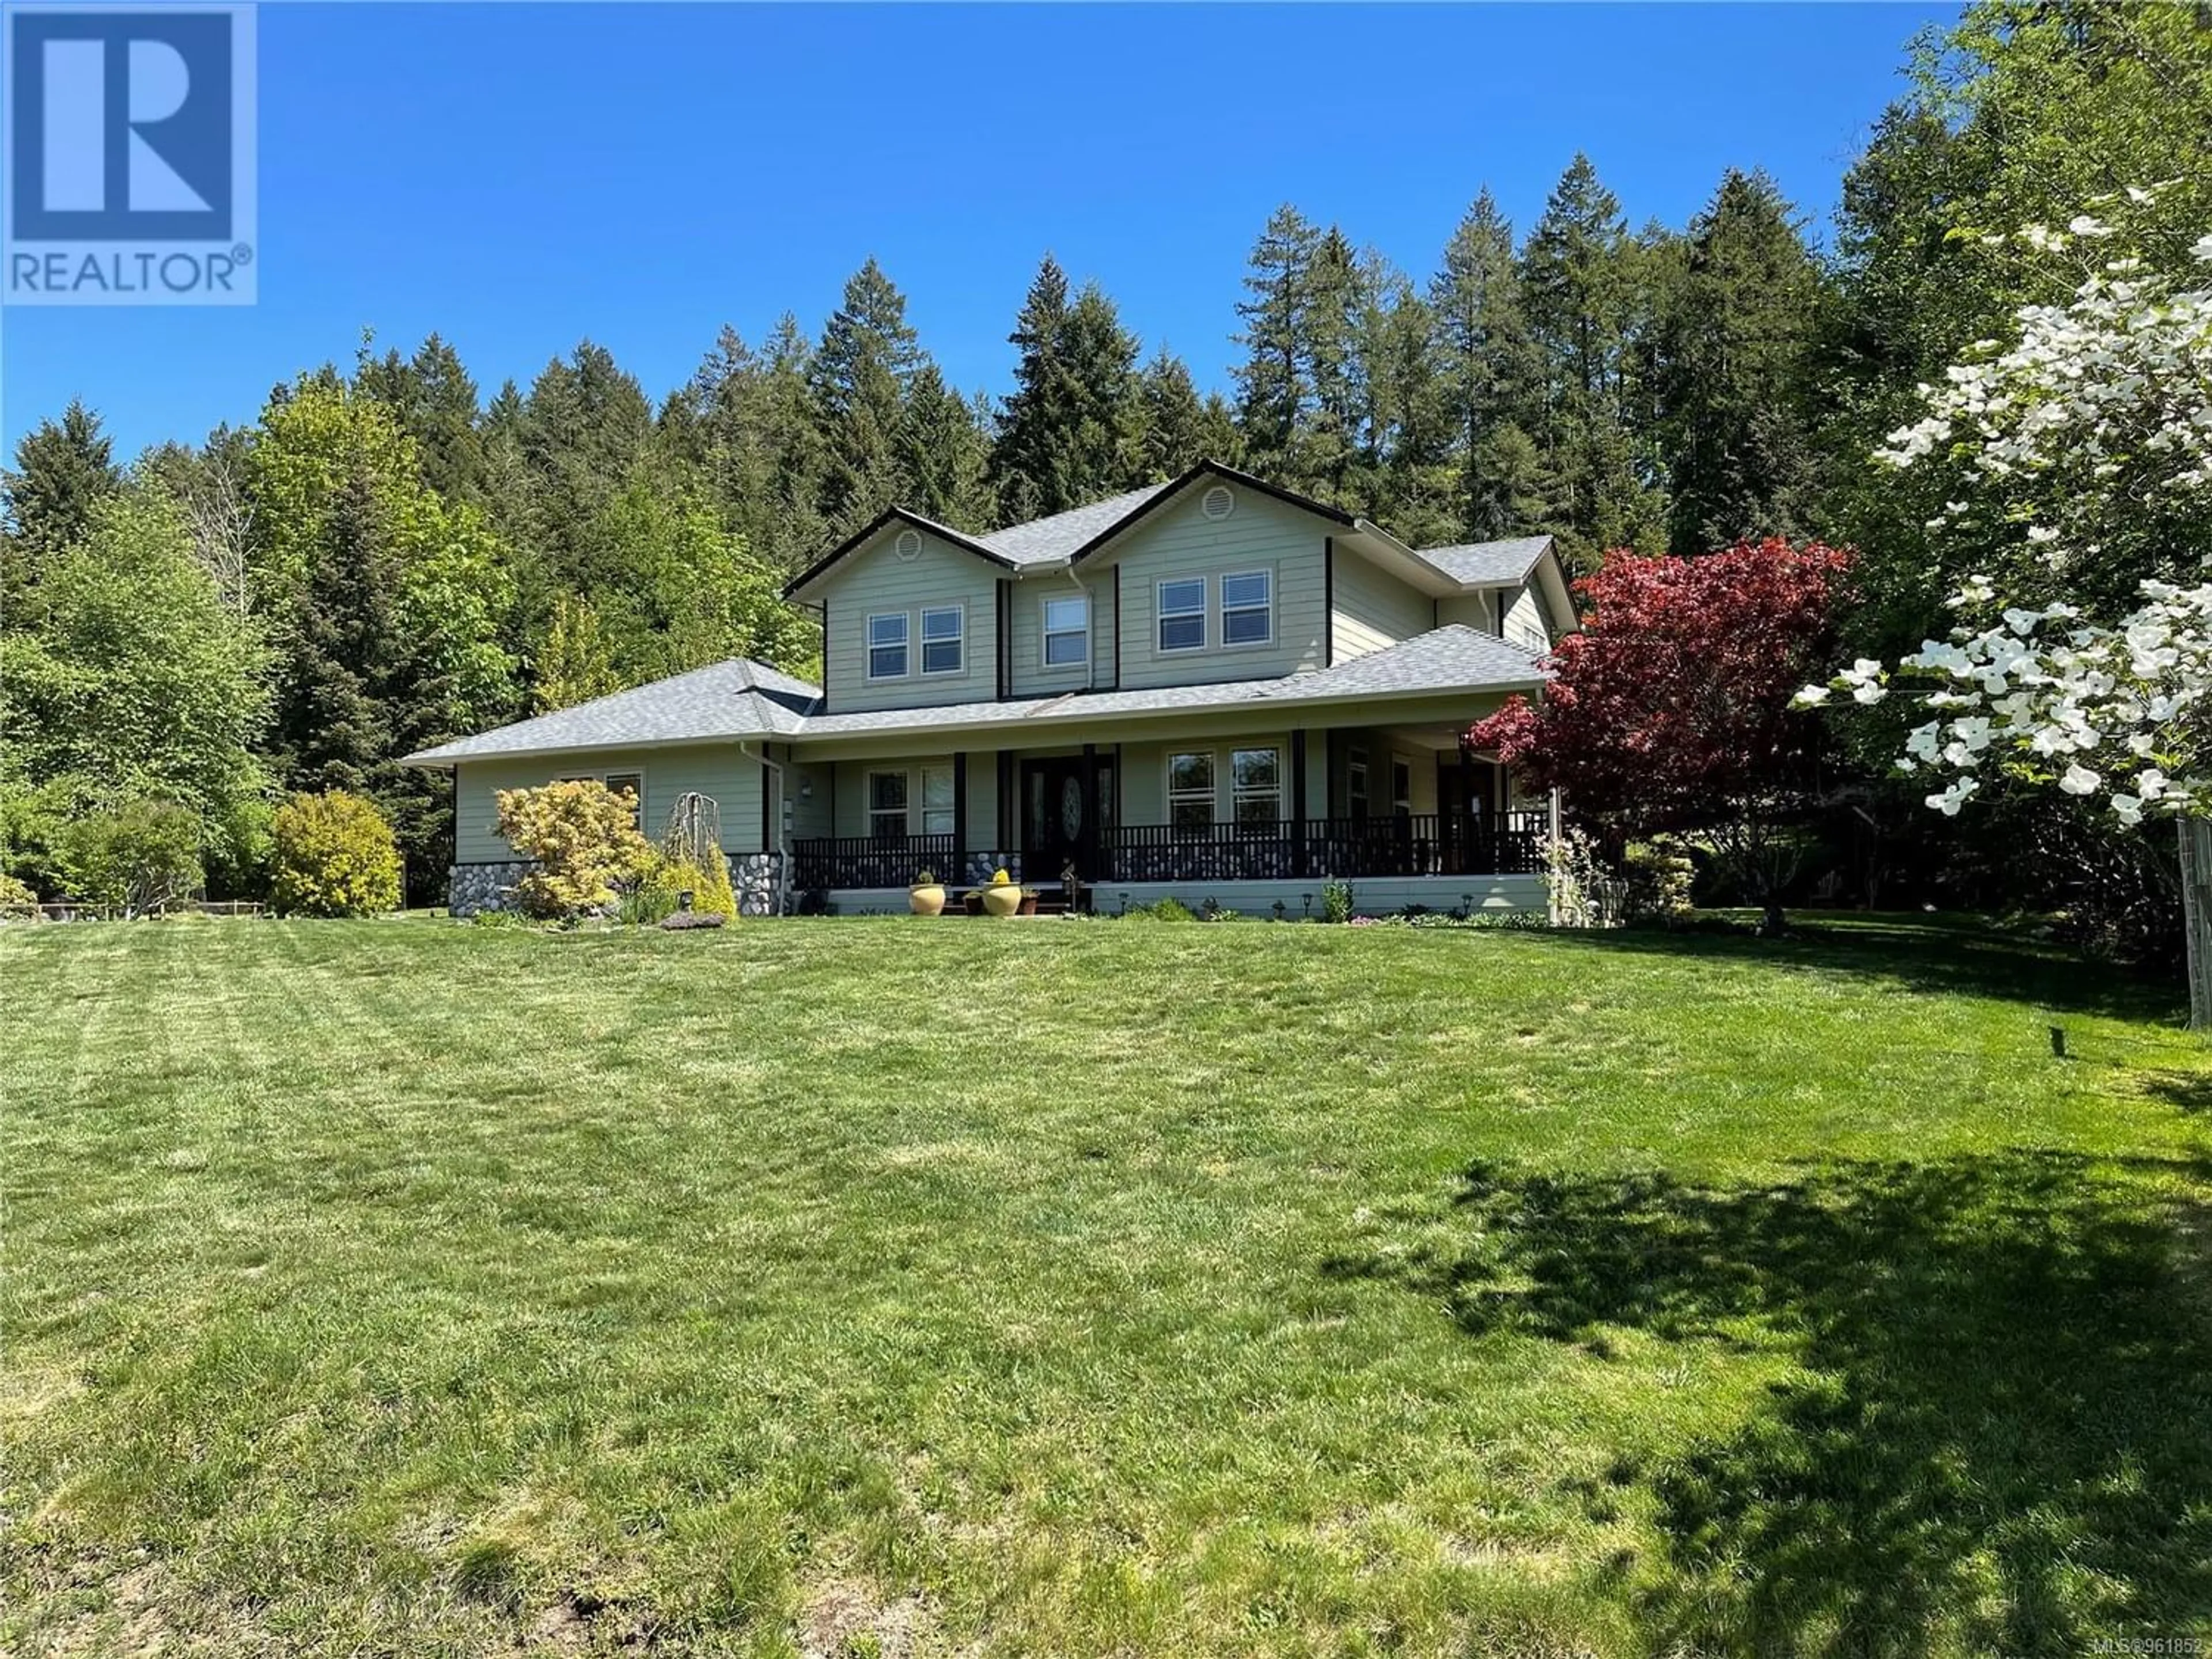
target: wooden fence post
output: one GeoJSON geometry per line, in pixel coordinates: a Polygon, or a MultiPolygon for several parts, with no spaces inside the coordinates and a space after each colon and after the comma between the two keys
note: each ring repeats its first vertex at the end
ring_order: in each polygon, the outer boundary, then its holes
{"type": "Polygon", "coordinates": [[[2191,1030],[2212,1032],[2212,817],[2191,816],[2179,819],[2184,926],[2186,942],[2191,1030]]]}

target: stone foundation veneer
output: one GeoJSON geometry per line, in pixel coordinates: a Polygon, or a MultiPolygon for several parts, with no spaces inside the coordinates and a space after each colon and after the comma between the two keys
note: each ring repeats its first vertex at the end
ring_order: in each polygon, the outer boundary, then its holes
{"type": "Polygon", "coordinates": [[[969,854],[962,887],[978,887],[989,884],[999,867],[1006,868],[1012,880],[1018,883],[1023,880],[1021,854],[1011,852],[981,852],[969,854]]]}
{"type": "Polygon", "coordinates": [[[511,860],[500,862],[455,865],[449,869],[448,915],[463,920],[484,910],[503,910],[512,908],[512,889],[532,867],[528,860],[511,860]]]}
{"type": "MultiPolygon", "coordinates": [[[[463,920],[485,910],[504,910],[513,908],[512,889],[532,867],[527,860],[506,861],[451,866],[449,869],[448,915],[463,920]]],[[[732,886],[741,916],[770,915],[778,912],[781,854],[757,853],[728,856],[732,886]]]]}

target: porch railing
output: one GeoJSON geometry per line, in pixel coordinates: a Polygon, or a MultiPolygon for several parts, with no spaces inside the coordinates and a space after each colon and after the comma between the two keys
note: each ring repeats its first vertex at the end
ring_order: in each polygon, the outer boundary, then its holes
{"type": "Polygon", "coordinates": [[[889,837],[872,836],[802,839],[793,843],[793,884],[800,890],[858,888],[907,888],[922,870],[930,870],[948,885],[958,883],[959,872],[954,868],[956,836],[950,833],[889,837]]]}
{"type": "Polygon", "coordinates": [[[1399,876],[1532,873],[1540,866],[1544,813],[1515,812],[1500,819],[1460,814],[1426,814],[1181,827],[1161,825],[1124,826],[1102,832],[1097,881],[1219,881],[1399,876]]]}
{"type": "MultiPolygon", "coordinates": [[[[1198,826],[1126,825],[1100,830],[1096,848],[1079,854],[1076,861],[1085,882],[1192,882],[1532,873],[1540,869],[1547,814],[1518,810],[1504,815],[1431,814],[1198,826]]],[[[904,887],[921,868],[930,868],[949,884],[958,884],[952,835],[933,835],[890,840],[872,836],[799,840],[793,846],[794,880],[801,889],[904,887]]],[[[1040,870],[1030,878],[1049,882],[1054,877],[1040,870]]]]}

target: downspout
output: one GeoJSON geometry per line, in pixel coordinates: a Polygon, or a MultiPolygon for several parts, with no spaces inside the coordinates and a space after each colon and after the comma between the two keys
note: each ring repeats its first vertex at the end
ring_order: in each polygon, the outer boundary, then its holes
{"type": "Polygon", "coordinates": [[[739,754],[757,762],[767,773],[774,774],[775,807],[773,816],[775,846],[772,850],[775,858],[774,884],[774,915],[785,915],[788,883],[789,858],[785,832],[787,797],[784,769],[764,752],[755,756],[746,742],[741,741],[737,745],[739,754]]]}

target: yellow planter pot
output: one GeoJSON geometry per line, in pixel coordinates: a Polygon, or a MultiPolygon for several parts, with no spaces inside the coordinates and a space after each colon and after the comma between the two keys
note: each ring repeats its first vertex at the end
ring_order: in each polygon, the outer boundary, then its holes
{"type": "Polygon", "coordinates": [[[1022,889],[1014,883],[985,885],[981,890],[985,908],[991,915],[1002,917],[1013,915],[1021,905],[1022,889]]]}
{"type": "Polygon", "coordinates": [[[909,899],[912,913],[918,915],[934,916],[941,915],[945,906],[946,896],[945,888],[939,883],[910,888],[909,899]]]}

